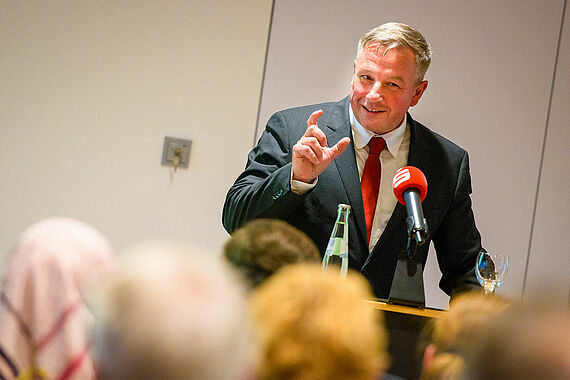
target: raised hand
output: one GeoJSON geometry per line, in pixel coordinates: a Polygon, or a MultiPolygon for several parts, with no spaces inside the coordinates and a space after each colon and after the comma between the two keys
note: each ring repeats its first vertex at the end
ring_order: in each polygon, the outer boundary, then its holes
{"type": "Polygon", "coordinates": [[[332,161],[344,151],[350,142],[350,138],[346,137],[340,140],[337,144],[330,148],[327,147],[327,143],[326,136],[318,126],[317,123],[318,118],[324,113],[321,109],[312,113],[307,122],[307,129],[305,133],[293,147],[292,154],[292,162],[293,180],[310,183],[330,165],[332,161]]]}

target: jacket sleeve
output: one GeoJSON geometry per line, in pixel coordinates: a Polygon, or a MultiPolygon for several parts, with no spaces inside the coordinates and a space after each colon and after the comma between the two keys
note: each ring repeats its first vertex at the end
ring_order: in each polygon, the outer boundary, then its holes
{"type": "Polygon", "coordinates": [[[451,204],[433,240],[442,274],[440,288],[448,294],[452,295],[464,291],[480,288],[476,278],[474,270],[477,256],[481,248],[481,236],[476,227],[470,195],[472,191],[468,155],[465,151],[459,166],[458,177],[454,194],[451,204]]]}
{"type": "Polygon", "coordinates": [[[290,184],[291,170],[291,149],[299,137],[292,136],[284,112],[272,115],[256,147],[249,153],[245,169],[230,188],[226,196],[222,216],[223,227],[230,233],[252,219],[261,217],[285,219],[293,213],[304,197],[291,192],[290,184]]]}

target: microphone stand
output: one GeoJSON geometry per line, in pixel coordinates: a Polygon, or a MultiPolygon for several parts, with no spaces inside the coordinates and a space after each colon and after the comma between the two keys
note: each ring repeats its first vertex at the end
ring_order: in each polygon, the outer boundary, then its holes
{"type": "Polygon", "coordinates": [[[426,241],[429,235],[427,229],[427,224],[424,218],[424,224],[426,228],[416,228],[413,217],[409,216],[406,220],[408,235],[407,244],[406,248],[399,253],[398,260],[391,287],[388,303],[398,304],[420,308],[425,308],[425,293],[424,288],[422,264],[418,259],[416,255],[416,249],[426,241]]]}

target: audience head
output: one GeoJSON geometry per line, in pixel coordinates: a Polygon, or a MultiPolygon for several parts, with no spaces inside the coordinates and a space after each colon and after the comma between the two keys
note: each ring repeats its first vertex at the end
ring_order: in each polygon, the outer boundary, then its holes
{"type": "Polygon", "coordinates": [[[224,255],[228,262],[239,271],[245,275],[247,281],[254,287],[258,285],[282,266],[298,262],[319,262],[321,257],[317,247],[307,235],[284,221],[272,219],[258,219],[250,222],[233,233],[224,246],[224,255]]]}
{"type": "Polygon", "coordinates": [[[28,375],[32,372],[51,378],[60,378],[63,374],[86,379],[94,378],[95,372],[92,361],[87,351],[89,332],[93,322],[93,317],[83,300],[86,290],[97,282],[113,265],[113,252],[109,242],[99,231],[84,223],[70,218],[54,217],[40,221],[29,227],[21,236],[8,256],[2,284],[0,310],[0,343],[5,361],[11,364],[11,377],[0,367],[0,374],[9,378],[28,375]]]}
{"type": "Polygon", "coordinates": [[[473,292],[463,293],[451,299],[449,310],[442,317],[431,320],[423,332],[420,341],[420,345],[423,350],[423,360],[422,379],[449,379],[458,378],[463,368],[465,351],[480,334],[488,328],[499,315],[507,310],[510,304],[507,300],[499,296],[488,296],[478,290],[473,292]]]}
{"type": "Polygon", "coordinates": [[[533,304],[513,309],[496,319],[473,345],[466,358],[465,379],[470,380],[488,379],[492,378],[501,379],[546,379],[553,380],[570,379],[570,316],[567,309],[555,309],[550,306],[538,304],[533,304]]]}
{"type": "Polygon", "coordinates": [[[258,372],[260,378],[276,380],[285,379],[375,379],[386,366],[387,362],[386,356],[387,334],[383,324],[382,314],[363,300],[373,297],[369,284],[360,274],[351,272],[345,280],[339,279],[338,273],[322,272],[320,266],[306,263],[291,265],[283,268],[253,291],[251,301],[253,319],[256,324],[261,354],[258,372]]]}
{"type": "Polygon", "coordinates": [[[128,380],[133,379],[238,379],[247,374],[250,356],[249,335],[251,331],[248,327],[246,302],[242,285],[218,259],[216,254],[207,250],[170,243],[146,243],[121,256],[120,266],[109,277],[100,291],[93,298],[97,320],[95,335],[96,348],[102,378],[128,380]]]}

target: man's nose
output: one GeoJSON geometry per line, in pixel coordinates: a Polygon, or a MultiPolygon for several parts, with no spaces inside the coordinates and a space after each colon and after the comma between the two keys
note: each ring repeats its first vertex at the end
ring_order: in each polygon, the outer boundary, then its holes
{"type": "Polygon", "coordinates": [[[375,82],[373,86],[370,89],[367,94],[367,98],[371,100],[379,100],[382,96],[382,90],[381,83],[379,82],[375,82]]]}

